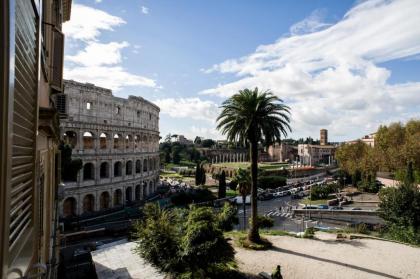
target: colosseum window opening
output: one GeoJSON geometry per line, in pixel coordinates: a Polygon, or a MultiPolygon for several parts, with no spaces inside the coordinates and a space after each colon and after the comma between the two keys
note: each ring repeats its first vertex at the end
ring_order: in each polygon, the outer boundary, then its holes
{"type": "Polygon", "coordinates": [[[89,213],[94,211],[94,196],[91,194],[89,194],[85,196],[83,200],[83,213],[89,213]]]}
{"type": "Polygon", "coordinates": [[[141,195],[140,192],[141,194],[140,190],[141,191],[140,187],[141,187],[140,185],[136,185],[135,190],[135,200],[138,201],[141,199],[141,195]]]}
{"type": "Polygon", "coordinates": [[[132,187],[127,187],[126,190],[126,203],[130,203],[132,200],[132,187]]]}
{"type": "Polygon", "coordinates": [[[115,190],[114,195],[114,206],[117,206],[122,204],[122,191],[120,189],[116,189],[118,190],[115,190]]]}
{"type": "Polygon", "coordinates": [[[92,103],[91,102],[87,102],[86,104],[86,108],[87,110],[91,110],[92,106],[92,103]]]}
{"type": "Polygon", "coordinates": [[[84,149],[92,149],[94,148],[94,144],[93,135],[91,132],[85,132],[83,135],[83,145],[84,149]]]}
{"type": "Polygon", "coordinates": [[[107,147],[107,135],[105,133],[101,133],[100,136],[100,149],[106,149],[107,147]]]}
{"type": "Polygon", "coordinates": [[[122,142],[122,136],[118,134],[115,134],[114,137],[114,149],[120,149],[122,145],[121,140],[122,142]]]}
{"type": "Polygon", "coordinates": [[[126,164],[126,175],[132,175],[132,161],[128,161],[126,164]]]}
{"type": "Polygon", "coordinates": [[[125,143],[126,147],[125,145],[126,149],[127,149],[131,148],[132,138],[132,136],[131,135],[127,135],[125,139],[125,143]]]}
{"type": "Polygon", "coordinates": [[[76,145],[77,143],[77,134],[75,132],[71,131],[66,131],[64,134],[64,139],[63,137],[64,143],[71,145],[73,149],[76,145]]]}
{"type": "Polygon", "coordinates": [[[71,217],[76,215],[76,199],[72,197],[66,198],[63,204],[63,213],[64,217],[71,217]]]}
{"type": "Polygon", "coordinates": [[[108,209],[110,205],[110,196],[108,192],[102,192],[100,196],[100,208],[101,210],[106,209],[108,209]]]}
{"type": "Polygon", "coordinates": [[[94,178],[94,167],[92,163],[86,163],[83,168],[83,180],[93,180],[94,178]]]}
{"type": "Polygon", "coordinates": [[[122,163],[120,162],[116,162],[114,165],[114,177],[118,177],[122,176],[122,163]]]}
{"type": "Polygon", "coordinates": [[[148,168],[147,164],[147,160],[144,160],[143,165],[143,172],[147,172],[148,168]]]}
{"type": "Polygon", "coordinates": [[[100,169],[100,178],[109,178],[109,164],[107,162],[103,162],[102,164],[101,162],[100,169]]]}
{"type": "Polygon", "coordinates": [[[138,173],[142,172],[141,171],[141,161],[140,160],[136,160],[135,172],[138,173]]]}

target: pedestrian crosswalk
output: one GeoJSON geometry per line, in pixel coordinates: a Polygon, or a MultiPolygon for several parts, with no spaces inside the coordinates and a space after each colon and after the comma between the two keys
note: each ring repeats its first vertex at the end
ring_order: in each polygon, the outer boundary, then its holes
{"type": "Polygon", "coordinates": [[[288,212],[284,212],[277,210],[273,210],[268,212],[265,214],[265,216],[270,217],[283,217],[288,218],[292,216],[292,213],[288,212]]]}
{"type": "Polygon", "coordinates": [[[265,216],[270,217],[283,217],[288,218],[292,216],[292,213],[287,211],[277,210],[272,210],[268,211],[265,215],[265,216]]]}
{"type": "MultiPolygon", "coordinates": [[[[270,217],[279,217],[288,218],[295,221],[296,222],[300,222],[303,220],[299,218],[300,219],[295,218],[292,213],[286,210],[286,211],[283,210],[273,209],[264,214],[265,216],[270,217]]],[[[304,220],[305,223],[314,225],[318,224],[318,221],[316,220],[312,220],[308,219],[310,220],[304,220]]]]}

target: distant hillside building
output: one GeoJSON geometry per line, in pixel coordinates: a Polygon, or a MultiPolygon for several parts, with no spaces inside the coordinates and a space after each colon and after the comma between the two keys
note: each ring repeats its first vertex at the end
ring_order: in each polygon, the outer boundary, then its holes
{"type": "Polygon", "coordinates": [[[185,137],[184,135],[178,135],[175,140],[174,142],[177,142],[184,145],[192,145],[194,144],[193,141],[186,138],[185,137]]]}
{"type": "Polygon", "coordinates": [[[359,140],[363,142],[369,146],[372,147],[374,147],[375,143],[375,139],[376,133],[372,133],[364,136],[360,139],[353,140],[345,142],[347,144],[354,144],[358,142],[359,140]]]}
{"type": "Polygon", "coordinates": [[[281,143],[282,144],[275,143],[277,144],[270,145],[267,150],[267,152],[269,156],[269,161],[276,162],[287,162],[295,160],[298,155],[298,150],[297,146],[281,143]]]}
{"type": "Polygon", "coordinates": [[[375,137],[376,133],[372,133],[370,134],[365,136],[360,140],[369,146],[372,147],[374,147],[375,143],[375,137]]]}
{"type": "Polygon", "coordinates": [[[324,129],[321,129],[320,132],[320,145],[325,146],[323,145],[328,145],[328,130],[324,129]]]}
{"type": "Polygon", "coordinates": [[[299,161],[304,165],[311,165],[309,166],[320,164],[325,164],[330,165],[335,164],[335,154],[336,146],[330,145],[320,145],[302,144],[298,144],[298,151],[299,161]]]}

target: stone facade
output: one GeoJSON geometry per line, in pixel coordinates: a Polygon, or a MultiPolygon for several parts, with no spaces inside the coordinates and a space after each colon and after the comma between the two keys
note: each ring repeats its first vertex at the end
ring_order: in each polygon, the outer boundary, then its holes
{"type": "Polygon", "coordinates": [[[202,155],[207,157],[209,161],[213,164],[221,163],[240,162],[247,162],[248,160],[248,151],[245,149],[238,149],[216,148],[198,148],[199,151],[202,155]]]}
{"type": "Polygon", "coordinates": [[[159,178],[159,107],[140,97],[130,96],[126,99],[113,96],[111,90],[99,87],[92,84],[72,81],[64,81],[64,94],[57,96],[60,104],[59,111],[61,115],[60,129],[64,142],[72,145],[73,149],[72,158],[76,159],[81,158],[84,167],[79,171],[76,181],[65,181],[65,198],[60,207],[61,216],[71,216],[104,210],[142,200],[156,191],[159,178]]]}
{"type": "Polygon", "coordinates": [[[303,144],[299,144],[298,147],[299,162],[304,165],[308,165],[311,166],[315,165],[320,164],[332,165],[336,163],[335,156],[335,152],[337,147],[332,145],[321,145],[303,144]]]}
{"type": "Polygon", "coordinates": [[[275,162],[290,162],[294,160],[295,160],[298,155],[297,148],[296,146],[288,145],[289,144],[279,143],[281,144],[275,143],[277,144],[270,145],[267,150],[268,156],[269,154],[270,161],[275,162]]]}

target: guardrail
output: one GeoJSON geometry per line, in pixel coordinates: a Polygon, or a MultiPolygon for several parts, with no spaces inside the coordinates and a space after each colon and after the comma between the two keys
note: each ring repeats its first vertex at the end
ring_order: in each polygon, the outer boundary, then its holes
{"type": "Polygon", "coordinates": [[[385,222],[379,215],[381,211],[361,210],[339,210],[317,209],[294,209],[291,214],[295,217],[301,217],[320,220],[326,220],[337,221],[347,223],[356,223],[379,224],[384,224],[385,222]]]}
{"type": "Polygon", "coordinates": [[[331,215],[335,214],[340,215],[362,215],[375,216],[379,216],[380,211],[364,210],[339,210],[319,209],[293,209],[293,214],[299,214],[318,213],[331,214],[331,215]]]}

